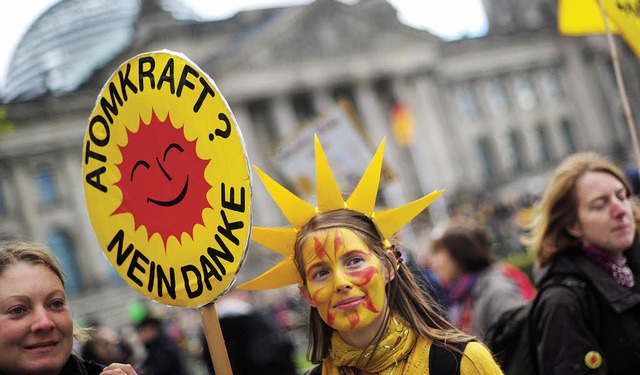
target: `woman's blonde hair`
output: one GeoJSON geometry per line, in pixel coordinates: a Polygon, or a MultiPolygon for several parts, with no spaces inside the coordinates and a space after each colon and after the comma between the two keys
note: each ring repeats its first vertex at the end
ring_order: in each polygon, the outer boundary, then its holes
{"type": "MultiPolygon", "coordinates": [[[[64,288],[65,280],[65,275],[59,266],[59,260],[49,248],[43,244],[21,240],[9,240],[0,242],[0,276],[11,266],[21,263],[44,266],[53,272],[60,280],[64,288]]],[[[86,341],[89,337],[86,329],[78,327],[74,323],[74,338],[80,342],[86,341]]]]}
{"type": "Polygon", "coordinates": [[[20,263],[26,263],[34,265],[40,265],[49,269],[57,275],[64,287],[65,279],[65,275],[58,265],[58,261],[56,257],[45,245],[33,242],[29,242],[20,240],[5,241],[0,243],[0,276],[10,266],[20,263]]]}
{"type": "MultiPolygon", "coordinates": [[[[543,266],[549,263],[557,253],[579,245],[581,241],[569,233],[567,229],[578,221],[578,203],[576,191],[577,180],[587,172],[601,172],[610,174],[623,184],[629,198],[632,194],[632,188],[624,173],[614,164],[596,152],[581,152],[569,156],[558,166],[539,204],[537,215],[521,239],[524,244],[529,246],[533,250],[537,266],[543,266]]],[[[632,199],[633,220],[640,225],[640,213],[637,203],[632,199]]],[[[636,231],[636,241],[638,237],[638,225],[636,231]]]]}

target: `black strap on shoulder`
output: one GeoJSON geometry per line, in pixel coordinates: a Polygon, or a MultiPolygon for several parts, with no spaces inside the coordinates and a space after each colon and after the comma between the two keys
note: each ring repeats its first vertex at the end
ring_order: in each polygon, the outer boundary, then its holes
{"type": "Polygon", "coordinates": [[[320,363],[320,364],[311,369],[308,373],[308,375],[318,375],[322,374],[322,363],[320,363]]]}
{"type": "MultiPolygon", "coordinates": [[[[573,291],[580,301],[581,307],[586,320],[587,325],[591,330],[593,335],[598,338],[600,329],[599,326],[599,311],[593,296],[588,291],[588,285],[585,280],[572,276],[565,276],[561,278],[549,280],[539,289],[536,296],[532,302],[531,314],[533,315],[529,320],[531,338],[530,343],[530,349],[532,354],[537,352],[536,346],[539,339],[535,319],[537,316],[535,310],[541,297],[542,292],[547,289],[552,287],[559,286],[565,287],[573,291]]],[[[538,362],[534,359],[533,363],[535,371],[537,374],[538,362]]]]}
{"type": "Polygon", "coordinates": [[[563,278],[548,281],[538,293],[539,295],[545,289],[556,286],[563,286],[573,291],[580,301],[582,311],[585,317],[587,325],[595,336],[598,336],[599,330],[599,310],[593,295],[590,291],[588,282],[580,278],[573,276],[564,276],[563,278]]]}
{"type": "Polygon", "coordinates": [[[468,342],[464,342],[460,343],[455,343],[447,344],[458,349],[459,352],[454,350],[445,348],[439,344],[433,343],[431,346],[429,357],[429,373],[432,375],[456,375],[460,374],[460,364],[462,356],[462,351],[463,353],[468,342]]]}
{"type": "Polygon", "coordinates": [[[578,297],[580,301],[582,310],[586,320],[587,325],[590,329],[593,335],[599,340],[600,329],[599,318],[599,309],[592,291],[589,287],[589,285],[586,281],[573,277],[567,277],[561,281],[562,283],[571,289],[578,297]]]}

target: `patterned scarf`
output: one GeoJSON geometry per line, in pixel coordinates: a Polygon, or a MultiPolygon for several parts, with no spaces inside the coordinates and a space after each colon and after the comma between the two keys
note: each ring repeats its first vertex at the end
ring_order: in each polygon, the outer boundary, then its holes
{"type": "Polygon", "coordinates": [[[607,273],[620,285],[632,290],[635,284],[633,273],[627,264],[627,259],[622,254],[618,257],[597,247],[589,245],[584,245],[583,250],[587,256],[587,257],[607,273]]]}
{"type": "Polygon", "coordinates": [[[472,309],[471,292],[477,280],[477,274],[473,273],[464,273],[447,291],[446,298],[447,312],[448,318],[451,323],[464,332],[471,333],[471,327],[473,318],[472,309]]]}
{"type": "Polygon", "coordinates": [[[404,361],[409,357],[417,341],[416,334],[400,318],[392,316],[387,330],[387,334],[379,344],[370,346],[363,350],[352,346],[340,338],[339,334],[335,331],[331,339],[332,347],[331,352],[323,365],[323,375],[339,374],[338,367],[347,368],[347,374],[356,374],[355,368],[385,375],[396,375],[401,373],[404,361]]]}

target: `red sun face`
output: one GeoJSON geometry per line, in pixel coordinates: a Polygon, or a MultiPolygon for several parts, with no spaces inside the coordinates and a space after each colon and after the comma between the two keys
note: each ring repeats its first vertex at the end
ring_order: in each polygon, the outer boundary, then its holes
{"type": "Polygon", "coordinates": [[[150,124],[145,124],[141,118],[138,132],[128,132],[128,143],[120,148],[122,155],[122,163],[118,165],[122,178],[115,184],[121,189],[123,196],[122,202],[113,214],[129,213],[133,215],[136,229],[142,225],[146,227],[149,237],[155,233],[159,233],[165,243],[171,235],[180,240],[182,232],[192,235],[194,225],[203,223],[202,211],[209,206],[206,195],[211,186],[207,182],[204,175],[208,161],[198,157],[196,153],[196,141],[186,140],[182,129],[177,129],[172,125],[169,114],[164,121],[160,121],[153,110],[150,124]]]}

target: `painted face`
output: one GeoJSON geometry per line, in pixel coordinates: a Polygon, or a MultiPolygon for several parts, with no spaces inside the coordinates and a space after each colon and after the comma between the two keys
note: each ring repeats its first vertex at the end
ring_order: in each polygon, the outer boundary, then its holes
{"type": "Polygon", "coordinates": [[[153,112],[149,125],[140,120],[139,131],[129,133],[129,142],[121,148],[123,160],[119,167],[122,176],[117,184],[123,192],[123,201],[114,214],[128,212],[133,214],[137,226],[145,225],[150,236],[154,233],[159,233],[165,240],[172,235],[179,239],[183,232],[191,233],[194,225],[203,223],[202,214],[203,209],[209,206],[206,196],[210,186],[203,177],[208,161],[199,158],[196,153],[196,141],[191,142],[186,140],[182,129],[176,129],[171,123],[169,116],[164,121],[160,121],[153,112]]]}
{"type": "Polygon", "coordinates": [[[382,316],[386,302],[385,288],[386,280],[382,263],[361,239],[354,232],[344,229],[336,229],[317,233],[314,237],[305,244],[303,250],[308,292],[311,306],[316,307],[322,319],[330,326],[339,331],[359,330],[369,326],[382,316]]]}
{"type": "Polygon", "coordinates": [[[437,276],[440,282],[444,287],[448,287],[452,283],[458,278],[461,272],[459,267],[446,248],[441,248],[437,249],[434,249],[430,256],[430,263],[431,267],[437,276]]]}
{"type": "Polygon", "coordinates": [[[73,339],[73,324],[62,283],[55,273],[44,266],[19,263],[8,267],[0,276],[0,373],[15,374],[19,373],[40,374],[57,374],[71,354],[73,339]]]}
{"type": "Polygon", "coordinates": [[[584,243],[595,246],[612,253],[618,254],[630,247],[634,239],[636,225],[633,219],[631,205],[624,186],[618,179],[609,173],[601,172],[587,172],[576,181],[576,194],[578,202],[578,221],[570,228],[569,232],[576,237],[581,238],[584,243]]]}

